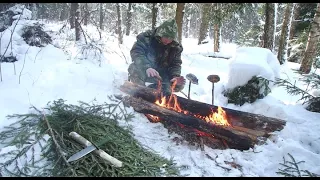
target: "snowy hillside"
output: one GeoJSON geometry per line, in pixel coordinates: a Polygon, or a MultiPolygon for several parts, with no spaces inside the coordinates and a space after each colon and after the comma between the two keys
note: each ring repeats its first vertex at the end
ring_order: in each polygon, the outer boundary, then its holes
{"type": "MultiPolygon", "coordinates": [[[[199,78],[199,84],[191,86],[191,99],[211,104],[211,92],[212,84],[207,80],[207,76],[211,74],[219,75],[221,79],[215,86],[215,105],[252,113],[260,114],[285,120],[287,124],[282,131],[276,133],[262,145],[256,145],[252,150],[242,151],[230,149],[226,150],[216,150],[206,147],[204,152],[184,143],[177,145],[172,138],[180,136],[175,134],[169,135],[167,129],[160,123],[150,123],[144,115],[135,112],[136,118],[130,122],[122,122],[123,126],[131,125],[136,138],[145,146],[153,150],[163,157],[172,158],[179,166],[183,165],[189,167],[180,172],[185,176],[280,176],[276,173],[281,166],[283,156],[287,157],[288,152],[298,161],[306,161],[300,164],[301,169],[320,174],[320,120],[320,114],[306,111],[300,103],[295,101],[301,97],[288,95],[285,89],[280,87],[273,87],[272,92],[266,97],[251,104],[246,104],[239,106],[232,104],[227,104],[227,99],[222,94],[230,78],[228,73],[239,73],[243,81],[251,79],[250,75],[262,75],[261,72],[267,72],[266,77],[275,78],[277,72],[272,71],[277,68],[281,78],[289,78],[293,81],[299,77],[291,71],[299,66],[292,62],[278,67],[267,59],[262,66],[257,61],[251,60],[257,65],[253,69],[242,68],[240,73],[236,68],[240,66],[230,64],[231,60],[203,56],[214,48],[212,42],[197,46],[197,39],[182,39],[184,48],[183,55],[182,76],[192,72],[199,78]],[[214,160],[208,159],[205,153],[216,159],[214,160]],[[265,70],[267,64],[271,64],[269,69],[265,70]],[[230,166],[231,162],[240,166],[230,166]]],[[[62,29],[64,23],[47,23],[44,29],[52,36],[53,43],[41,48],[29,45],[22,39],[20,30],[22,26],[36,21],[19,20],[12,37],[12,51],[9,49],[6,55],[14,54],[18,61],[14,63],[1,63],[2,82],[0,82],[0,129],[12,123],[5,117],[8,115],[28,112],[30,106],[35,106],[40,109],[46,106],[48,102],[61,98],[67,100],[67,103],[77,104],[78,101],[91,102],[95,100],[100,103],[108,101],[108,95],[123,94],[118,88],[127,80],[127,68],[131,62],[130,55],[130,49],[135,41],[135,36],[124,36],[124,44],[118,45],[117,37],[103,32],[101,41],[95,26],[83,27],[91,39],[86,39],[90,45],[86,45],[84,40],[76,45],[74,41],[74,31],[67,26],[62,29]]],[[[234,56],[236,52],[236,46],[232,44],[222,44],[221,54],[227,56],[234,56]]],[[[8,30],[1,33],[1,54],[5,51],[4,46],[10,42],[8,30]]],[[[248,51],[242,51],[242,56],[263,56],[268,54],[253,48],[248,51]]],[[[4,153],[14,148],[0,145],[0,153],[4,153]]],[[[187,94],[187,87],[182,91],[187,94]]],[[[180,92],[176,94],[185,97],[180,92]]],[[[239,84],[243,83],[235,80],[239,84]]],[[[131,107],[130,112],[134,112],[131,107]]],[[[14,25],[9,28],[13,29],[14,25]]]]}

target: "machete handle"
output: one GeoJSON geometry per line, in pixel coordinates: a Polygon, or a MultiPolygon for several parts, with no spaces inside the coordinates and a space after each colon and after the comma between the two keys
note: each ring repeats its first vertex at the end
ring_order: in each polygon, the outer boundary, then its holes
{"type": "MultiPolygon", "coordinates": [[[[117,159],[113,157],[101,149],[98,149],[93,151],[95,154],[99,156],[103,159],[109,162],[115,166],[116,167],[122,167],[123,163],[117,159]]],[[[82,145],[87,147],[93,145],[92,143],[77,133],[75,132],[70,132],[69,135],[71,137],[75,140],[82,145]]],[[[104,140],[105,141],[109,141],[109,138],[108,140],[104,139],[103,141],[99,142],[99,144],[102,144],[104,140]]],[[[94,146],[96,146],[95,144],[94,146]]]]}

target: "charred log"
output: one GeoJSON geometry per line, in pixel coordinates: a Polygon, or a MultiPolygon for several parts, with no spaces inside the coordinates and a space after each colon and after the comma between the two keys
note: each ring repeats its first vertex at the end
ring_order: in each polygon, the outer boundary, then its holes
{"type": "MultiPolygon", "coordinates": [[[[278,119],[261,115],[244,112],[226,108],[223,108],[227,115],[227,119],[232,126],[236,126],[257,131],[262,131],[267,133],[277,131],[279,131],[283,129],[286,123],[285,121],[278,119]]],[[[120,90],[126,93],[135,97],[141,98],[149,102],[154,103],[158,99],[160,95],[158,91],[154,89],[134,84],[130,82],[125,82],[120,88],[120,90]]],[[[183,98],[178,96],[177,99],[182,109],[191,112],[189,113],[197,114],[203,116],[208,116],[212,111],[217,112],[218,107],[216,106],[200,102],[193,100],[183,98]]]]}
{"type": "MultiPolygon", "coordinates": [[[[189,145],[199,147],[203,150],[203,148],[205,148],[200,146],[206,145],[211,148],[214,149],[226,149],[226,147],[221,140],[218,139],[209,134],[202,132],[201,132],[196,129],[185,126],[179,123],[168,121],[160,121],[164,126],[164,127],[168,129],[169,135],[173,132],[181,136],[184,139],[180,140],[180,139],[176,137],[172,140],[175,141],[177,145],[181,144],[183,141],[187,141],[189,145]]],[[[154,122],[154,120],[146,115],[147,119],[151,122],[154,122]]]]}
{"type": "Polygon", "coordinates": [[[127,96],[123,98],[124,102],[134,108],[135,111],[145,114],[151,114],[159,117],[163,121],[168,121],[173,122],[180,123],[184,125],[212,135],[221,139],[225,140],[230,148],[242,150],[247,150],[252,147],[257,143],[258,143],[260,139],[264,139],[262,135],[268,136],[263,133],[253,134],[257,132],[250,131],[252,132],[247,132],[243,131],[245,128],[241,130],[236,129],[232,127],[226,126],[215,125],[207,122],[203,120],[190,115],[186,115],[178,112],[161,107],[153,103],[148,102],[140,98],[136,98],[131,96],[127,96]]]}

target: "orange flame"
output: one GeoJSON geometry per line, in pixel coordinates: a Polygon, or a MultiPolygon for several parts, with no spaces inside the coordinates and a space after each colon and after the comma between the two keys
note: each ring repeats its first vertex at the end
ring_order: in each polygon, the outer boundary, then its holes
{"type": "MultiPolygon", "coordinates": [[[[207,115],[209,116],[194,115],[192,115],[196,117],[204,120],[209,123],[216,125],[230,126],[229,122],[228,122],[226,113],[219,105],[218,107],[218,112],[213,112],[215,111],[211,110],[211,114],[207,115]]],[[[163,96],[162,93],[159,99],[154,103],[158,105],[158,106],[165,107],[165,108],[173,110],[180,113],[186,114],[190,114],[188,111],[184,110],[181,108],[179,102],[178,104],[177,96],[172,93],[171,94],[169,98],[167,100],[167,97],[163,96]]],[[[160,119],[158,116],[155,116],[148,114],[149,117],[153,120],[159,123],[160,119]]],[[[174,89],[176,85],[176,81],[174,81],[171,87],[171,92],[174,92],[174,89]]],[[[161,92],[161,87],[161,83],[162,82],[158,81],[158,87],[157,91],[160,92],[161,92]]]]}

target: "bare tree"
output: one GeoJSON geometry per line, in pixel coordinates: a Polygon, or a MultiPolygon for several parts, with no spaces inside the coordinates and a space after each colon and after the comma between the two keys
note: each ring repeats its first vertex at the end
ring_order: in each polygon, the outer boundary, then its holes
{"type": "Polygon", "coordinates": [[[183,22],[184,10],[185,3],[177,3],[176,14],[175,19],[177,23],[178,29],[178,40],[181,44],[182,40],[182,26],[183,22]]]}
{"type": "Polygon", "coordinates": [[[318,42],[320,35],[320,3],[317,3],[317,7],[316,10],[310,30],[308,40],[304,54],[301,64],[300,69],[303,73],[309,73],[311,70],[312,65],[315,58],[316,50],[318,42]]]}
{"type": "Polygon", "coordinates": [[[103,3],[99,3],[100,10],[99,14],[100,12],[100,18],[99,25],[101,30],[105,29],[103,27],[104,12],[103,11],[103,3]]]}
{"type": "Polygon", "coordinates": [[[287,57],[287,41],[289,33],[290,28],[289,28],[291,16],[292,8],[293,8],[293,4],[291,3],[287,3],[286,7],[283,21],[282,26],[280,38],[278,52],[277,58],[278,58],[280,64],[282,64],[286,61],[287,57]]]}
{"type": "Polygon", "coordinates": [[[152,30],[154,30],[156,26],[156,22],[158,11],[157,3],[152,3],[152,30]]]}
{"type": "Polygon", "coordinates": [[[211,7],[211,4],[209,3],[206,3],[202,4],[202,12],[201,23],[199,32],[198,45],[201,44],[201,43],[205,38],[207,34],[208,30],[209,22],[209,11],[211,7]]]}
{"type": "Polygon", "coordinates": [[[121,19],[122,19],[121,17],[121,13],[120,4],[118,3],[116,3],[117,17],[118,17],[117,22],[117,31],[119,44],[122,44],[123,42],[123,37],[121,25],[122,24],[121,19]]]}
{"type": "Polygon", "coordinates": [[[265,18],[264,33],[264,48],[271,49],[269,50],[273,51],[273,47],[274,29],[275,10],[274,3],[266,3],[265,6],[265,14],[266,20],[265,18]]]}
{"type": "Polygon", "coordinates": [[[130,35],[130,31],[132,23],[132,11],[131,13],[132,9],[132,3],[130,3],[129,2],[127,11],[126,24],[126,35],[128,36],[130,35]]]}
{"type": "Polygon", "coordinates": [[[80,33],[81,29],[80,24],[80,8],[79,3],[73,3],[72,2],[71,7],[74,6],[73,9],[75,10],[74,15],[75,13],[75,31],[76,41],[79,41],[80,39],[80,33]]]}

